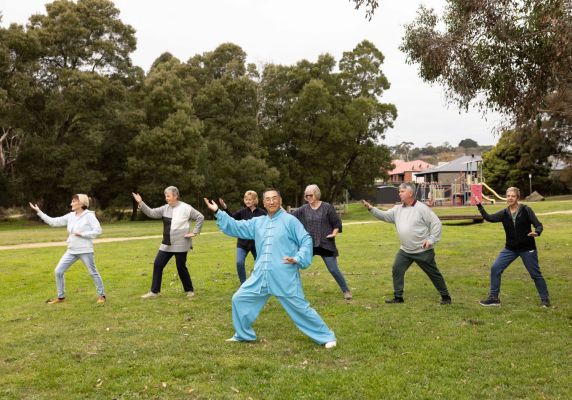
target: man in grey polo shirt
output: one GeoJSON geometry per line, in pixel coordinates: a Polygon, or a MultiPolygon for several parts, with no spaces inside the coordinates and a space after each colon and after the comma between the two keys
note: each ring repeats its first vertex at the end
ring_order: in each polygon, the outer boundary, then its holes
{"type": "Polygon", "coordinates": [[[385,301],[390,304],[403,303],[404,277],[405,273],[414,261],[426,273],[441,296],[441,305],[451,304],[451,299],[444,279],[435,262],[435,253],[432,247],[441,239],[441,221],[429,207],[415,199],[415,186],[411,183],[402,183],[399,187],[399,194],[402,204],[385,211],[379,210],[366,201],[362,202],[373,216],[383,221],[395,224],[400,239],[401,245],[394,262],[392,271],[394,290],[394,297],[385,301]]]}

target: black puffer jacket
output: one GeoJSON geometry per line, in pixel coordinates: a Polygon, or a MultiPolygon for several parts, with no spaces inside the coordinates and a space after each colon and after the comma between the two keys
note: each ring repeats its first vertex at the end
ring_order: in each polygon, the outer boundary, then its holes
{"type": "Polygon", "coordinates": [[[520,203],[515,222],[513,223],[510,211],[508,207],[498,212],[491,215],[487,213],[482,205],[478,204],[477,206],[481,214],[486,221],[493,222],[502,222],[506,236],[506,248],[515,251],[527,251],[536,249],[534,237],[527,236],[531,231],[531,225],[533,225],[536,233],[540,236],[543,230],[543,226],[540,222],[531,208],[520,203]]]}

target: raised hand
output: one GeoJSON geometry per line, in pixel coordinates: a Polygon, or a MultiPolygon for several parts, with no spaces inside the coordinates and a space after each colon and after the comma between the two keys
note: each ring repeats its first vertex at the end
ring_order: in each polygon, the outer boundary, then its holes
{"type": "Polygon", "coordinates": [[[36,212],[37,212],[37,213],[41,211],[39,207],[38,208],[37,204],[32,204],[34,203],[29,202],[29,206],[36,212]]]}
{"type": "Polygon", "coordinates": [[[367,208],[369,210],[373,207],[370,203],[364,200],[362,200],[362,202],[365,208],[367,208]]]}
{"type": "Polygon", "coordinates": [[[227,206],[223,199],[219,197],[219,199],[218,200],[220,205],[222,209],[227,209],[227,206]]]}
{"type": "Polygon", "coordinates": [[[137,193],[132,193],[132,195],[134,199],[137,203],[141,203],[143,201],[141,196],[137,193]]]}
{"type": "Polygon", "coordinates": [[[214,213],[216,213],[217,212],[219,208],[215,201],[213,200],[209,200],[208,198],[204,198],[204,201],[208,208],[214,213]]]}

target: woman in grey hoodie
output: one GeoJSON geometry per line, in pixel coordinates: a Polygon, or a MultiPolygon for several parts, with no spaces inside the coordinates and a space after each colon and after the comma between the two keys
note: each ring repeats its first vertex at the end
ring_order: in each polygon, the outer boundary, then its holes
{"type": "Polygon", "coordinates": [[[65,285],[64,274],[79,258],[87,268],[95,284],[98,296],[97,301],[98,304],[103,304],[106,300],[103,283],[100,275],[95,265],[94,258],[93,240],[103,232],[94,212],[86,209],[89,207],[89,199],[87,195],[83,194],[75,194],[72,198],[70,205],[72,210],[71,212],[63,216],[55,218],[50,217],[41,211],[37,204],[29,203],[30,206],[44,222],[53,227],[57,227],[66,226],[69,233],[67,241],[68,245],[68,249],[62,257],[55,269],[55,273],[57,290],[57,298],[48,300],[48,304],[62,303],[65,299],[65,285]]]}
{"type": "Polygon", "coordinates": [[[194,296],[194,290],[191,278],[186,265],[187,253],[192,247],[191,238],[199,235],[204,221],[204,216],[190,205],[179,200],[179,190],[173,186],[169,186],[164,191],[166,204],[157,208],[151,208],[145,204],[138,193],[132,193],[133,197],[138,204],[141,211],[150,218],[163,220],[163,239],[154,262],[151,290],[141,297],[145,299],[154,298],[160,294],[163,270],[170,259],[175,255],[177,270],[185,292],[189,298],[194,296]],[[195,220],[195,225],[193,231],[189,233],[190,227],[189,220],[195,220]]]}

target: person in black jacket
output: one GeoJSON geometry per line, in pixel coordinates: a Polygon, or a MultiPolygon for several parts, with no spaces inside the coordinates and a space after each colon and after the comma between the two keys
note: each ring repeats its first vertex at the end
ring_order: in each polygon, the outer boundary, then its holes
{"type": "MultiPolygon", "coordinates": [[[[236,220],[248,220],[255,217],[266,215],[268,213],[263,209],[258,206],[258,197],[256,191],[249,190],[245,192],[243,200],[245,205],[243,208],[233,213],[229,211],[226,204],[222,198],[219,198],[221,209],[236,220]]],[[[257,256],[254,240],[250,240],[238,238],[237,240],[236,259],[236,268],[238,277],[241,284],[246,281],[245,259],[250,251],[255,261],[257,256]]]]}
{"type": "Polygon", "coordinates": [[[484,306],[501,306],[499,297],[502,273],[516,258],[520,257],[531,277],[534,281],[541,300],[541,306],[550,308],[550,301],[547,286],[540,270],[535,240],[543,232],[543,226],[540,222],[531,208],[519,203],[520,195],[519,189],[515,187],[509,187],[506,192],[507,203],[508,207],[492,215],[488,214],[480,202],[480,198],[476,198],[478,209],[485,220],[491,222],[502,222],[505,231],[506,239],[505,247],[500,253],[492,266],[490,275],[491,285],[489,297],[479,303],[484,306]],[[531,229],[531,225],[535,227],[533,232],[531,229]]]}

